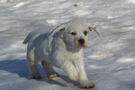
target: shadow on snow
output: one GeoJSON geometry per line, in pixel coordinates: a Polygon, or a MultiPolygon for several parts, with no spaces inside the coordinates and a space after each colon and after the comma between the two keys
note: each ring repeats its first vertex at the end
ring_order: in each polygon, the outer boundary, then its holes
{"type": "MultiPolygon", "coordinates": [[[[8,71],[8,72],[19,75],[21,77],[30,79],[29,78],[29,72],[27,64],[25,59],[20,60],[18,59],[14,60],[8,60],[0,61],[0,70],[8,71]]],[[[55,84],[63,87],[65,87],[67,86],[56,79],[58,78],[54,79],[48,79],[45,73],[40,64],[36,65],[38,66],[38,69],[40,73],[43,78],[37,81],[46,82],[51,84],[55,84]]],[[[76,86],[80,86],[78,84],[80,83],[75,83],[70,80],[66,75],[61,75],[60,73],[60,77],[62,81],[63,80],[69,83],[71,83],[75,85],[76,86]]]]}

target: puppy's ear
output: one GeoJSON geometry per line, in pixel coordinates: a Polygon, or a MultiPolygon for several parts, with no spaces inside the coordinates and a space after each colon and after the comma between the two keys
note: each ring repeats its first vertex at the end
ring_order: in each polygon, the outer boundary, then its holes
{"type": "Polygon", "coordinates": [[[48,39],[49,39],[55,34],[60,31],[64,31],[65,29],[65,24],[62,24],[62,25],[55,27],[48,35],[48,39]]]}
{"type": "Polygon", "coordinates": [[[88,28],[89,28],[90,31],[94,30],[100,37],[102,35],[97,31],[96,26],[95,26],[92,24],[90,24],[88,28]]]}

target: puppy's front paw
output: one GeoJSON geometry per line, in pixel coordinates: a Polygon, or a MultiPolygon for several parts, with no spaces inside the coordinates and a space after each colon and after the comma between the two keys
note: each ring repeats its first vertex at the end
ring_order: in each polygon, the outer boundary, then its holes
{"type": "Polygon", "coordinates": [[[68,74],[69,78],[73,81],[75,82],[79,81],[80,77],[79,79],[79,76],[77,72],[72,73],[68,74]]]}
{"type": "Polygon", "coordinates": [[[71,80],[75,82],[78,82],[79,80],[79,76],[78,75],[76,76],[70,77],[71,80]]]}
{"type": "Polygon", "coordinates": [[[94,88],[95,86],[94,82],[86,81],[84,81],[80,83],[81,88],[94,88]]]}

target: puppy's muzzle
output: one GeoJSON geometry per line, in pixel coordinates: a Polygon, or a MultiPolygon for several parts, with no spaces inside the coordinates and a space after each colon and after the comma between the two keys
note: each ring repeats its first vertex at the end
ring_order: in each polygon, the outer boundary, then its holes
{"type": "Polygon", "coordinates": [[[79,46],[83,47],[81,46],[85,46],[85,40],[82,38],[81,38],[78,40],[79,46]]]}

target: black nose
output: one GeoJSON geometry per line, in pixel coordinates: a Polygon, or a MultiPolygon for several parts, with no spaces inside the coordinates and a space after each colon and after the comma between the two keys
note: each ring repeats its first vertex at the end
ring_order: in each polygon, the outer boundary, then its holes
{"type": "Polygon", "coordinates": [[[82,45],[85,43],[85,40],[82,38],[77,41],[82,45]]]}

